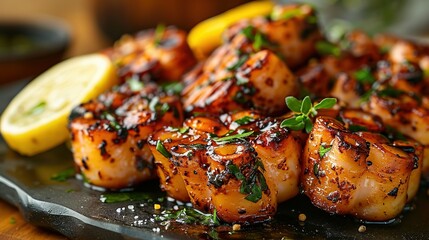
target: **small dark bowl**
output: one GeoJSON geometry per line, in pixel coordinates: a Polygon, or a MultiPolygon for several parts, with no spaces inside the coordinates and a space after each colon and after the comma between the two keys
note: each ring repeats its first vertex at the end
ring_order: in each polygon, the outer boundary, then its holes
{"type": "Polygon", "coordinates": [[[62,60],[64,54],[70,43],[70,37],[69,28],[60,21],[52,19],[47,20],[40,20],[29,22],[0,22],[0,84],[23,78],[33,77],[41,73],[56,63],[62,60]]]}

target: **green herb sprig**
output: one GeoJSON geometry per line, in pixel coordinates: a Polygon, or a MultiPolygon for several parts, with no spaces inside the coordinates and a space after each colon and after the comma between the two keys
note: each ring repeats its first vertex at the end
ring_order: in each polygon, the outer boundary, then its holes
{"type": "Polygon", "coordinates": [[[69,168],[53,175],[50,179],[54,181],[63,182],[64,182],[69,179],[74,177],[76,173],[74,168],[69,168]]]}
{"type": "Polygon", "coordinates": [[[228,164],[227,167],[228,171],[233,175],[234,175],[237,180],[241,181],[240,189],[240,193],[245,194],[249,194],[244,198],[247,200],[255,203],[259,201],[262,197],[262,192],[268,190],[268,188],[263,172],[265,169],[260,159],[257,159],[255,163],[246,177],[237,165],[233,164],[228,164]]]}
{"type": "Polygon", "coordinates": [[[250,136],[255,132],[253,131],[247,131],[249,132],[245,132],[238,134],[222,137],[214,137],[212,138],[215,142],[220,143],[227,143],[235,141],[241,139],[243,139],[250,136]]]}
{"type": "Polygon", "coordinates": [[[326,146],[322,144],[321,143],[319,150],[319,155],[322,159],[326,154],[326,153],[330,151],[332,148],[332,146],[326,146]]]}
{"type": "Polygon", "coordinates": [[[307,133],[310,133],[313,127],[313,123],[311,118],[317,116],[317,110],[322,109],[327,109],[331,108],[336,104],[337,100],[336,98],[326,98],[321,101],[315,105],[313,105],[309,96],[307,96],[301,101],[294,97],[290,96],[285,99],[287,107],[295,113],[293,117],[283,120],[280,127],[285,127],[289,128],[293,130],[301,130],[305,129],[307,133]]]}
{"type": "Polygon", "coordinates": [[[213,212],[213,214],[207,214],[192,208],[184,208],[177,211],[167,210],[163,211],[160,215],[155,215],[154,217],[155,221],[168,221],[173,220],[176,222],[184,224],[196,224],[196,223],[208,226],[219,226],[220,222],[217,216],[216,208],[213,212]]]}
{"type": "Polygon", "coordinates": [[[155,46],[159,46],[161,43],[162,39],[163,39],[166,28],[167,27],[163,24],[158,24],[156,27],[154,35],[154,40],[155,46]]]}
{"type": "Polygon", "coordinates": [[[156,150],[161,153],[164,157],[169,158],[173,157],[172,156],[172,155],[164,146],[160,140],[158,140],[156,144],[156,150]]]}
{"type": "Polygon", "coordinates": [[[336,57],[339,57],[341,54],[341,48],[338,46],[332,43],[324,41],[318,41],[315,46],[318,53],[322,55],[332,55],[336,57]]]}

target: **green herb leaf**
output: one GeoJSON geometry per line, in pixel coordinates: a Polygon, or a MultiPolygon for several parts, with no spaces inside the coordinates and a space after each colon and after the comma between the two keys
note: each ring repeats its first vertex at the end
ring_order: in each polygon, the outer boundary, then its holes
{"type": "Polygon", "coordinates": [[[14,224],[16,224],[16,219],[14,217],[10,217],[9,222],[9,223],[13,225],[14,224]]]}
{"type": "Polygon", "coordinates": [[[233,65],[227,67],[228,72],[229,71],[233,71],[237,70],[248,60],[249,56],[248,55],[244,55],[240,57],[239,58],[233,65]]]}
{"type": "Polygon", "coordinates": [[[382,97],[389,97],[396,98],[404,94],[405,94],[405,92],[401,90],[393,88],[394,87],[389,86],[381,90],[377,91],[376,92],[377,96],[382,97]]]}
{"type": "Polygon", "coordinates": [[[155,31],[154,40],[155,46],[159,46],[160,45],[164,35],[165,31],[166,28],[164,24],[158,24],[156,27],[155,31]]]}
{"type": "Polygon", "coordinates": [[[336,98],[328,98],[324,99],[316,105],[314,107],[309,96],[307,96],[301,101],[300,101],[293,97],[287,97],[285,100],[287,105],[291,110],[295,112],[295,116],[287,119],[283,120],[280,126],[289,128],[293,130],[300,130],[305,129],[307,133],[310,133],[313,127],[313,123],[312,122],[311,117],[315,117],[317,114],[317,109],[330,108],[334,106],[336,102],[336,98]]]}
{"type": "Polygon", "coordinates": [[[348,128],[349,131],[353,132],[368,131],[368,130],[365,126],[357,125],[350,125],[348,128]]]}
{"type": "Polygon", "coordinates": [[[304,117],[304,121],[306,133],[310,133],[313,128],[313,124],[310,118],[306,117],[305,119],[304,117]]]}
{"type": "Polygon", "coordinates": [[[157,195],[139,192],[115,192],[113,193],[103,193],[100,197],[100,201],[104,203],[113,203],[131,201],[145,201],[149,200],[152,201],[158,197],[157,195]]]}
{"type": "Polygon", "coordinates": [[[128,79],[127,82],[130,88],[133,92],[139,91],[143,89],[144,85],[137,77],[132,77],[128,79]]]}
{"type": "Polygon", "coordinates": [[[45,101],[41,101],[26,112],[23,114],[28,115],[38,115],[44,112],[46,108],[47,104],[45,101]]]}
{"type": "Polygon", "coordinates": [[[170,152],[168,152],[168,151],[164,146],[160,140],[158,140],[156,146],[156,150],[161,153],[164,157],[169,158],[173,157],[172,156],[170,152]]]}
{"type": "Polygon", "coordinates": [[[260,50],[263,44],[264,39],[263,38],[262,34],[258,32],[255,35],[254,41],[253,43],[253,47],[256,52],[260,50]]]}
{"type": "Polygon", "coordinates": [[[281,15],[280,19],[284,20],[288,20],[295,17],[302,15],[302,13],[301,9],[297,8],[299,9],[292,9],[286,12],[285,12],[281,15]]]}
{"type": "Polygon", "coordinates": [[[245,116],[241,118],[234,121],[236,123],[240,125],[241,127],[241,125],[245,125],[255,121],[255,119],[253,117],[249,116],[245,116]]]}
{"type": "Polygon", "coordinates": [[[369,68],[367,67],[365,67],[357,71],[353,74],[357,81],[362,84],[373,84],[376,80],[372,74],[369,68]]]}
{"type": "Polygon", "coordinates": [[[337,46],[331,43],[324,41],[318,41],[316,44],[316,49],[319,54],[324,55],[332,55],[338,57],[339,57],[341,53],[341,49],[337,46]]]}
{"type": "Polygon", "coordinates": [[[325,155],[325,154],[331,150],[332,146],[326,147],[322,144],[321,143],[319,150],[319,155],[322,159],[325,155]]]}
{"type": "Polygon", "coordinates": [[[299,115],[298,117],[294,117],[283,120],[280,126],[282,127],[286,127],[290,128],[298,125],[303,122],[299,120],[296,118],[300,117],[299,115]]]}
{"type": "Polygon", "coordinates": [[[307,96],[302,100],[301,109],[300,107],[300,112],[304,114],[308,114],[310,110],[312,107],[312,105],[311,100],[309,96],[307,96]]]}
{"type": "Polygon", "coordinates": [[[51,180],[60,182],[64,182],[69,179],[74,177],[76,173],[74,168],[70,168],[55,174],[50,178],[51,180]]]}
{"type": "Polygon", "coordinates": [[[179,133],[184,134],[187,132],[188,132],[189,128],[190,127],[183,127],[179,129],[179,131],[178,129],[179,133]]]}
{"type": "Polygon", "coordinates": [[[182,82],[172,82],[170,83],[166,83],[161,85],[162,90],[168,93],[174,94],[176,95],[180,95],[184,87],[184,86],[182,82]]]}
{"type": "Polygon", "coordinates": [[[208,226],[216,226],[220,225],[219,219],[217,218],[217,214],[214,210],[214,214],[206,214],[202,212],[192,208],[184,208],[177,211],[168,210],[164,211],[159,215],[155,215],[155,221],[161,221],[163,222],[173,220],[178,223],[187,224],[200,224],[208,226]]]}
{"type": "Polygon", "coordinates": [[[244,175],[243,175],[238,167],[234,164],[229,164],[227,167],[230,172],[231,173],[239,180],[245,180],[245,179],[244,175]]]}
{"type": "Polygon", "coordinates": [[[290,110],[292,110],[294,112],[300,112],[302,103],[303,102],[299,100],[292,96],[290,96],[285,98],[286,104],[290,110]]]}
{"type": "Polygon", "coordinates": [[[115,117],[111,114],[108,112],[103,112],[102,114],[102,118],[103,118],[109,121],[110,125],[118,131],[123,128],[121,126],[118,122],[117,122],[115,117]]]}
{"type": "Polygon", "coordinates": [[[315,163],[313,167],[313,171],[314,175],[318,178],[319,177],[319,173],[320,169],[319,163],[315,163]]]}
{"type": "Polygon", "coordinates": [[[327,109],[331,108],[336,104],[337,100],[336,98],[326,98],[322,100],[319,103],[314,106],[315,111],[316,110],[321,109],[327,109]]]}
{"type": "Polygon", "coordinates": [[[255,203],[258,202],[262,197],[262,192],[261,187],[255,184],[254,184],[251,189],[251,193],[244,198],[247,200],[255,203]]]}
{"type": "Polygon", "coordinates": [[[232,136],[227,136],[219,138],[213,138],[213,140],[219,143],[220,142],[230,142],[239,139],[243,139],[247,137],[252,135],[255,132],[253,131],[248,131],[250,132],[245,132],[240,134],[230,135],[232,136]]]}

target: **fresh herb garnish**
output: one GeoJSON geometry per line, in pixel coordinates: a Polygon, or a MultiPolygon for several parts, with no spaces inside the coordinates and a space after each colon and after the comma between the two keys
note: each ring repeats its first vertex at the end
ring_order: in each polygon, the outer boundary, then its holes
{"type": "Polygon", "coordinates": [[[406,93],[405,92],[405,91],[394,88],[390,86],[388,86],[382,90],[376,91],[377,96],[382,97],[391,97],[396,98],[406,93]]]}
{"type": "Polygon", "coordinates": [[[283,120],[280,127],[285,127],[289,128],[293,130],[301,130],[305,129],[308,134],[313,129],[313,125],[311,117],[316,117],[318,109],[328,109],[333,107],[337,102],[336,98],[326,98],[321,101],[317,104],[313,106],[313,105],[309,96],[307,96],[301,101],[294,97],[290,96],[285,99],[287,107],[295,113],[293,117],[283,120]]]}
{"type": "Polygon", "coordinates": [[[151,194],[139,192],[118,192],[114,193],[105,193],[100,196],[100,201],[104,203],[113,203],[131,201],[145,201],[154,199],[156,197],[151,194]]]}
{"type": "Polygon", "coordinates": [[[325,154],[331,150],[332,146],[327,147],[322,144],[321,143],[319,150],[319,155],[322,159],[325,155],[325,154]]]}
{"type": "Polygon", "coordinates": [[[50,179],[54,181],[63,182],[69,179],[74,177],[76,173],[74,168],[69,168],[65,170],[55,174],[53,176],[52,175],[50,179]]]}
{"type": "Polygon", "coordinates": [[[386,125],[385,128],[385,133],[382,135],[384,135],[391,141],[399,140],[403,141],[407,141],[407,138],[400,132],[396,129],[388,125],[386,125]]]}
{"type": "Polygon", "coordinates": [[[222,138],[216,137],[212,138],[215,142],[220,143],[225,143],[234,141],[239,139],[243,139],[253,134],[255,132],[253,131],[247,131],[249,132],[244,132],[242,133],[229,136],[221,137],[222,138]]]}
{"type": "Polygon", "coordinates": [[[341,52],[341,51],[340,47],[332,43],[324,41],[318,41],[315,46],[318,53],[322,55],[332,55],[338,57],[340,56],[341,52]]]}
{"type": "Polygon", "coordinates": [[[367,67],[365,67],[359,70],[354,72],[354,74],[353,74],[357,81],[362,84],[373,84],[376,80],[372,74],[370,69],[367,67]]]}
{"type": "Polygon", "coordinates": [[[255,121],[255,119],[253,117],[249,116],[245,116],[241,118],[234,121],[236,123],[240,125],[245,125],[255,121]]]}
{"type": "Polygon", "coordinates": [[[10,217],[9,222],[9,223],[13,225],[14,224],[16,224],[16,220],[15,217],[10,217]]]}
{"type": "Polygon", "coordinates": [[[238,60],[233,64],[232,65],[227,67],[227,70],[230,71],[234,71],[238,69],[248,60],[249,56],[250,55],[243,55],[241,56],[240,56],[238,60]]]}
{"type": "Polygon", "coordinates": [[[168,93],[174,94],[176,95],[180,95],[184,87],[183,83],[179,82],[172,82],[170,83],[166,83],[161,85],[162,90],[168,93]]]}
{"type": "Polygon", "coordinates": [[[214,210],[213,214],[207,214],[192,208],[184,208],[177,211],[169,210],[164,211],[159,215],[154,216],[155,221],[163,221],[161,222],[173,220],[176,222],[184,224],[194,224],[196,223],[208,226],[219,226],[220,224],[219,220],[217,216],[216,210],[214,210]]]}
{"type": "Polygon", "coordinates": [[[319,175],[320,167],[319,163],[315,163],[313,167],[313,172],[314,174],[318,179],[319,175]]]}
{"type": "Polygon", "coordinates": [[[164,157],[169,158],[173,157],[172,156],[170,152],[168,152],[168,151],[164,146],[160,140],[158,140],[156,146],[156,150],[161,153],[164,157]]]}
{"type": "Polygon", "coordinates": [[[46,108],[47,104],[45,101],[41,101],[26,112],[25,111],[25,115],[38,115],[44,112],[46,108]]]}
{"type": "Polygon", "coordinates": [[[139,77],[134,76],[130,78],[127,81],[128,84],[130,88],[133,92],[140,91],[142,88],[143,90],[144,84],[137,78],[139,77]]]}
{"type": "Polygon", "coordinates": [[[184,134],[189,131],[189,127],[182,127],[178,129],[178,132],[182,134],[184,134]]]}
{"type": "Polygon", "coordinates": [[[227,164],[227,168],[230,173],[235,176],[237,180],[241,181],[240,189],[240,193],[244,194],[248,194],[245,199],[252,202],[258,202],[262,197],[262,192],[268,190],[268,186],[267,186],[265,178],[262,171],[266,171],[260,159],[257,159],[252,167],[248,173],[246,178],[243,172],[239,167],[231,163],[227,164]]]}
{"type": "Polygon", "coordinates": [[[159,46],[160,45],[165,32],[166,27],[165,26],[164,24],[158,24],[156,27],[154,36],[154,40],[155,46],[159,46]]]}
{"type": "Polygon", "coordinates": [[[241,30],[241,32],[249,41],[254,42],[252,46],[254,51],[257,52],[264,48],[266,48],[271,49],[276,47],[274,44],[269,41],[265,34],[264,34],[254,27],[250,25],[241,30]]]}
{"type": "Polygon", "coordinates": [[[350,125],[348,128],[349,131],[353,132],[368,131],[368,130],[365,126],[357,125],[350,125]]]}
{"type": "Polygon", "coordinates": [[[288,11],[283,13],[278,19],[284,20],[288,20],[295,17],[302,15],[302,13],[301,9],[292,9],[288,11]]]}
{"type": "Polygon", "coordinates": [[[240,74],[236,74],[236,78],[237,82],[236,80],[237,85],[243,85],[248,83],[249,81],[249,79],[248,78],[243,76],[240,74]]]}
{"type": "Polygon", "coordinates": [[[167,104],[169,103],[161,103],[158,96],[156,96],[152,98],[149,103],[149,109],[154,112],[158,113],[158,112],[162,115],[166,113],[170,108],[171,107],[167,104]]]}
{"type": "Polygon", "coordinates": [[[117,122],[116,118],[111,114],[107,112],[103,112],[102,114],[102,118],[103,118],[109,121],[110,125],[118,131],[122,129],[121,125],[117,122]]]}

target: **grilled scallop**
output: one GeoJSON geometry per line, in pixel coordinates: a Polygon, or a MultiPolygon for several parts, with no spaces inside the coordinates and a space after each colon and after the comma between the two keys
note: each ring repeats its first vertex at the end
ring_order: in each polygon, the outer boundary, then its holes
{"type": "Polygon", "coordinates": [[[418,166],[419,158],[414,151],[406,150],[399,144],[392,143],[380,134],[368,132],[353,133],[346,130],[342,124],[330,117],[318,117],[305,147],[302,160],[303,168],[301,178],[304,191],[315,206],[332,213],[352,215],[360,219],[372,221],[385,221],[393,218],[401,212],[405,204],[415,194],[416,184],[418,187],[418,177],[421,170],[418,166]]]}
{"type": "Polygon", "coordinates": [[[154,134],[149,141],[150,147],[154,154],[158,171],[162,171],[166,178],[161,178],[161,184],[170,196],[183,198],[184,186],[193,205],[198,209],[211,212],[216,209],[218,216],[226,222],[256,222],[270,219],[276,212],[277,204],[293,197],[298,193],[298,182],[300,170],[299,160],[301,153],[301,139],[294,133],[279,127],[279,123],[276,119],[263,118],[258,113],[247,111],[231,115],[223,114],[219,119],[207,117],[196,117],[186,120],[183,128],[179,129],[166,128],[154,134]]]}
{"type": "Polygon", "coordinates": [[[154,79],[164,81],[176,81],[180,80],[183,74],[196,64],[196,60],[186,41],[187,34],[184,31],[171,27],[143,31],[134,36],[125,36],[116,43],[114,47],[106,51],[107,54],[118,67],[118,75],[125,80],[136,75],[141,80],[154,79]]]}
{"type": "Polygon", "coordinates": [[[126,86],[119,87],[118,92],[113,91],[101,95],[98,99],[82,104],[74,109],[70,118],[70,128],[74,161],[80,171],[91,184],[111,189],[117,189],[132,186],[145,180],[156,177],[153,171],[153,158],[146,141],[150,134],[166,125],[177,126],[182,123],[181,105],[178,97],[163,94],[154,86],[150,84],[139,91],[133,92],[126,86]]]}
{"type": "Polygon", "coordinates": [[[306,62],[315,52],[314,43],[321,38],[317,25],[317,21],[313,9],[307,5],[295,5],[284,7],[278,6],[273,10],[272,19],[256,18],[239,22],[231,26],[224,34],[224,44],[214,51],[212,55],[204,63],[193,70],[185,79],[186,87],[182,93],[185,109],[189,111],[219,114],[238,110],[255,109],[269,115],[282,113],[286,110],[283,100],[286,96],[298,95],[298,83],[295,77],[288,68],[294,68],[306,62]]]}
{"type": "MultiPolygon", "coordinates": [[[[250,108],[254,108],[266,114],[278,114],[285,110],[284,98],[289,95],[297,95],[297,81],[295,77],[288,68],[278,56],[269,50],[263,50],[245,57],[232,56],[230,61],[225,55],[221,58],[223,62],[216,63],[224,68],[217,69],[213,72],[202,72],[195,80],[188,80],[188,84],[182,92],[185,110],[196,112],[203,112],[215,114],[219,114],[232,111],[243,110],[250,108]]],[[[213,57],[217,57],[216,54],[223,54],[219,48],[213,57]]],[[[212,59],[208,59],[207,64],[211,63],[212,59]]]]}

